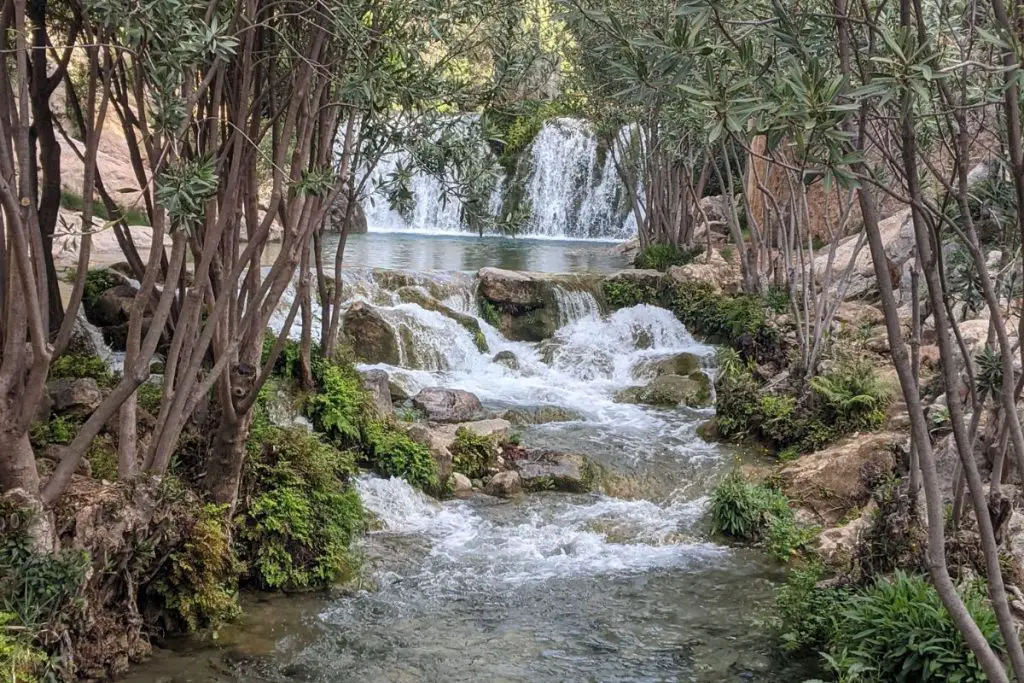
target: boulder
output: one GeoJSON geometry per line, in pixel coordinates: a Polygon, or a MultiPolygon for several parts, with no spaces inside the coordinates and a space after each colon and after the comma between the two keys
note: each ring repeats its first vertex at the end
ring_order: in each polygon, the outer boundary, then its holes
{"type": "Polygon", "coordinates": [[[483,408],[478,398],[473,394],[465,390],[430,387],[422,390],[412,398],[413,406],[424,413],[428,420],[435,422],[467,422],[480,418],[483,413],[483,408]]]}
{"type": "Polygon", "coordinates": [[[553,490],[580,493],[589,492],[593,488],[595,476],[595,467],[585,456],[552,452],[531,453],[524,459],[516,460],[515,464],[524,490],[530,491],[553,490]]]}
{"type": "Polygon", "coordinates": [[[702,197],[699,203],[700,210],[698,214],[702,214],[707,226],[713,233],[724,234],[728,234],[729,230],[729,217],[730,209],[729,204],[730,198],[724,195],[715,195],[702,197]]]}
{"type": "Polygon", "coordinates": [[[687,352],[682,352],[666,358],[653,359],[642,361],[633,369],[633,376],[639,378],[653,378],[668,375],[675,375],[686,376],[701,370],[701,360],[697,355],[687,352]]]}
{"type": "Polygon", "coordinates": [[[667,279],[665,273],[654,269],[624,269],[611,274],[606,277],[605,282],[614,285],[626,285],[638,287],[642,290],[659,291],[666,283],[667,279]]]}
{"type": "Polygon", "coordinates": [[[370,395],[375,409],[379,417],[384,418],[394,417],[395,413],[389,386],[389,378],[387,372],[379,369],[360,370],[361,383],[370,395]]]}
{"type": "Polygon", "coordinates": [[[553,335],[560,325],[565,312],[560,315],[559,301],[567,299],[566,292],[596,292],[600,290],[600,278],[595,275],[521,272],[488,267],[480,270],[478,274],[478,295],[485,304],[485,309],[492,309],[497,319],[491,320],[507,338],[520,341],[541,341],[553,335]]]}
{"type": "Polygon", "coordinates": [[[129,284],[121,284],[107,289],[84,310],[88,321],[100,327],[114,326],[122,324],[128,321],[136,293],[136,289],[129,284]]]}
{"type": "Polygon", "coordinates": [[[822,451],[802,456],[781,469],[780,476],[784,492],[801,508],[823,525],[830,526],[866,504],[871,498],[871,485],[881,476],[893,470],[896,462],[891,446],[904,441],[906,436],[890,432],[856,435],[822,451]]]}
{"type": "Polygon", "coordinates": [[[579,412],[564,407],[551,405],[552,406],[542,406],[510,409],[503,412],[501,417],[513,424],[519,426],[550,423],[555,422],[569,422],[582,420],[583,416],[579,412]]]}
{"type": "Polygon", "coordinates": [[[82,312],[80,311],[73,325],[67,348],[64,353],[87,356],[99,356],[106,350],[101,348],[97,335],[94,334],[96,328],[91,328],[89,323],[82,312]]]}
{"type": "Polygon", "coordinates": [[[617,402],[664,406],[687,406],[693,408],[707,407],[711,402],[711,381],[701,370],[684,377],[676,375],[663,375],[654,379],[645,386],[629,387],[617,393],[615,398],[617,402]]]}
{"type": "MultiPolygon", "coordinates": [[[[869,248],[859,235],[853,235],[840,241],[835,249],[829,286],[836,293],[844,273],[851,268],[844,295],[845,299],[869,298],[877,295],[877,281],[869,248]]],[[[910,302],[910,277],[909,272],[915,247],[915,240],[909,208],[880,221],[879,230],[889,262],[890,269],[898,304],[902,305],[910,302]]],[[[813,273],[818,282],[824,284],[829,258],[829,249],[822,249],[813,262],[813,273]]]]}
{"type": "Polygon", "coordinates": [[[680,266],[673,266],[668,269],[668,275],[671,281],[677,284],[684,284],[701,283],[710,285],[712,291],[718,294],[737,294],[741,290],[742,282],[739,266],[725,259],[719,250],[713,249],[709,254],[697,257],[693,262],[680,266]]]}
{"type": "Polygon", "coordinates": [[[443,431],[425,424],[415,423],[409,429],[407,433],[411,439],[427,447],[437,465],[440,483],[441,481],[442,487],[452,473],[452,456],[450,448],[454,440],[454,432],[450,435],[443,431]]]}
{"type": "Polygon", "coordinates": [[[462,473],[456,472],[452,474],[452,480],[453,484],[452,489],[455,494],[464,494],[472,491],[473,485],[470,479],[462,473]]]}
{"type": "Polygon", "coordinates": [[[515,353],[509,350],[505,350],[498,353],[493,357],[492,362],[502,365],[511,370],[516,371],[520,369],[519,361],[515,353]]]}
{"type": "Polygon", "coordinates": [[[439,313],[458,323],[467,330],[473,338],[474,343],[481,353],[487,353],[489,349],[486,338],[483,334],[478,321],[475,317],[455,310],[444,304],[433,297],[423,288],[418,286],[403,286],[398,289],[396,293],[403,302],[416,304],[425,309],[439,313]]]}
{"type": "Polygon", "coordinates": [[[510,470],[497,473],[488,481],[485,487],[485,492],[492,496],[505,497],[510,497],[522,492],[522,486],[519,474],[515,471],[510,470]]]}
{"type": "Polygon", "coordinates": [[[391,326],[373,306],[358,300],[350,306],[343,317],[343,333],[346,340],[359,360],[371,364],[381,363],[399,366],[401,358],[399,343],[395,332],[391,326]]]}
{"type": "Polygon", "coordinates": [[[843,301],[837,308],[833,319],[835,323],[856,328],[864,325],[873,327],[884,324],[884,314],[878,307],[865,303],[849,301],[843,301]]]}
{"type": "MultiPolygon", "coordinates": [[[[341,191],[337,196],[328,211],[325,223],[326,230],[333,232],[341,232],[348,204],[348,199],[345,191],[341,191]]],[[[365,212],[360,203],[356,200],[353,207],[347,234],[360,234],[368,232],[368,224],[365,212]]]]}
{"type": "Polygon", "coordinates": [[[66,378],[51,381],[47,385],[47,390],[55,412],[68,414],[87,415],[100,405],[104,395],[93,378],[66,378]]]}
{"type": "Polygon", "coordinates": [[[872,521],[872,516],[877,510],[877,506],[873,500],[869,500],[862,510],[860,515],[844,525],[823,530],[817,539],[814,548],[816,552],[826,564],[833,567],[845,569],[849,567],[854,549],[862,534],[870,528],[872,521]]]}

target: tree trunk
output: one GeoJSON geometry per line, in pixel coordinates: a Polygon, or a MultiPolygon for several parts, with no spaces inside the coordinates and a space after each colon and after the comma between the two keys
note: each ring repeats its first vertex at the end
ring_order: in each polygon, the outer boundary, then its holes
{"type": "Polygon", "coordinates": [[[213,503],[229,505],[229,515],[233,515],[237,501],[238,492],[247,449],[247,441],[252,418],[252,410],[234,418],[222,417],[211,448],[204,485],[213,503]]]}

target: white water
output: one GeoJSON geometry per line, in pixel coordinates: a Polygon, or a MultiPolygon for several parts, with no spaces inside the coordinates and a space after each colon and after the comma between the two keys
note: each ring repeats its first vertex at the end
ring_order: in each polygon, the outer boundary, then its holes
{"type": "Polygon", "coordinates": [[[583,503],[575,501],[538,504],[523,503],[525,513],[513,524],[499,524],[481,516],[470,503],[456,502],[440,505],[399,479],[361,478],[356,483],[364,505],[375,514],[388,533],[426,536],[432,544],[421,572],[427,586],[440,579],[440,589],[451,592],[455,586],[484,588],[494,584],[516,585],[552,579],[612,573],[632,573],[708,560],[725,555],[725,549],[687,536],[703,514],[705,499],[660,506],[647,501],[628,501],[599,497],[583,503]]]}
{"type": "MultiPolygon", "coordinates": [[[[500,217],[504,206],[503,193],[513,182],[525,183],[525,198],[531,214],[520,234],[534,238],[623,240],[636,233],[635,216],[629,211],[624,188],[610,155],[600,160],[597,139],[588,122],[570,118],[558,118],[547,121],[531,144],[527,160],[529,171],[525,178],[498,177],[490,196],[489,211],[492,217],[500,217]]],[[[371,231],[385,232],[415,232],[425,234],[460,234],[466,231],[458,201],[445,195],[444,184],[431,174],[416,172],[411,175],[409,189],[413,197],[413,209],[406,215],[392,209],[388,201],[387,180],[401,167],[410,167],[412,161],[407,152],[399,151],[385,156],[374,171],[369,195],[363,202],[371,231]]],[[[486,143],[480,140],[481,154],[488,154],[486,143]]]]}

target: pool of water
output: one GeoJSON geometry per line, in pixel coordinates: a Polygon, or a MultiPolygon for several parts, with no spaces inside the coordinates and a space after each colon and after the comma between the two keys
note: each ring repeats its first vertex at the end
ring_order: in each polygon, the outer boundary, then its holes
{"type": "MultiPolygon", "coordinates": [[[[418,233],[371,232],[348,237],[344,259],[345,264],[356,268],[371,267],[418,270],[474,271],[489,266],[515,270],[547,272],[611,272],[628,266],[626,259],[615,250],[616,242],[589,240],[564,240],[464,235],[433,235],[418,233]]],[[[325,239],[324,252],[333,260],[337,236],[330,235],[325,239]]]]}

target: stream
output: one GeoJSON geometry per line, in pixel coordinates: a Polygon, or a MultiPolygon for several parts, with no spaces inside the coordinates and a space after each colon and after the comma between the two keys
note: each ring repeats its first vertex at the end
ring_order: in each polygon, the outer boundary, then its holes
{"type": "Polygon", "coordinates": [[[526,446],[584,453],[621,479],[618,495],[542,493],[505,501],[482,495],[437,503],[402,482],[365,475],[356,482],[364,504],[380,523],[362,542],[367,588],[333,596],[247,596],[243,621],[224,630],[216,646],[184,640],[171,643],[123,679],[132,683],[496,681],[801,681],[799,672],[783,669],[770,657],[771,643],[757,620],[783,573],[758,551],[723,546],[708,539],[707,492],[741,454],[731,447],[703,442],[694,431],[713,411],[659,409],[613,402],[614,392],[643,379],[646,362],[683,351],[698,354],[713,373],[713,349],[697,342],[668,311],[644,305],[604,315],[591,295],[573,291],[558,299],[561,327],[553,339],[537,344],[510,341],[481,320],[490,351],[480,354],[468,332],[446,316],[400,301],[373,266],[418,271],[404,274],[453,308],[477,316],[473,271],[483,265],[558,271],[620,268],[607,243],[416,237],[372,233],[356,237],[345,278],[349,298],[370,301],[413,347],[404,352],[401,367],[380,366],[411,394],[426,385],[466,389],[478,395],[486,409],[557,407],[574,413],[572,421],[529,426],[521,431],[526,446]],[[500,350],[515,353],[518,370],[491,361],[500,350]]]}

